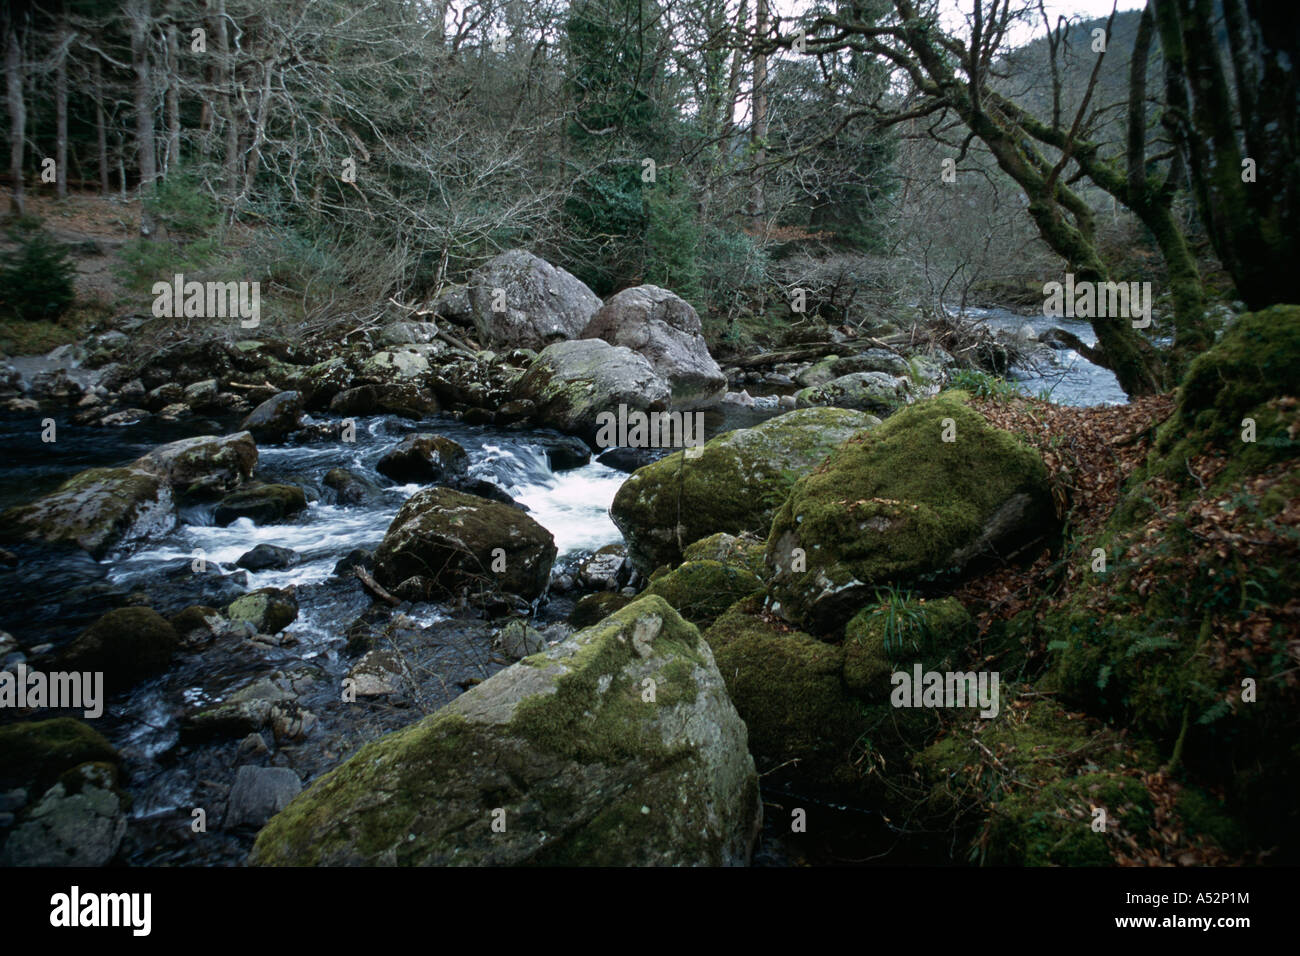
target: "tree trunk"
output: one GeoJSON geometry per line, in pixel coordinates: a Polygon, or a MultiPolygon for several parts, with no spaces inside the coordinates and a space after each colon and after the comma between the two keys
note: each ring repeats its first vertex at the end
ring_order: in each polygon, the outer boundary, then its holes
{"type": "Polygon", "coordinates": [[[55,163],[56,167],[56,197],[61,200],[67,198],[68,180],[67,166],[68,146],[68,118],[67,114],[68,98],[67,75],[67,61],[69,53],[67,46],[69,34],[64,4],[60,4],[58,19],[59,25],[57,33],[60,52],[55,75],[56,137],[55,163]]]}
{"type": "Polygon", "coordinates": [[[173,23],[168,25],[166,34],[168,63],[166,105],[168,132],[164,163],[164,172],[168,174],[180,161],[180,139],[181,135],[179,43],[177,26],[173,23]]]}
{"type": "Polygon", "coordinates": [[[134,0],[129,7],[132,64],[134,75],[134,102],[136,118],[136,148],[140,179],[139,187],[142,201],[140,230],[143,237],[152,237],[154,230],[153,218],[145,207],[145,197],[157,178],[155,132],[152,104],[151,66],[148,49],[150,22],[149,0],[134,0]]]}
{"type": "Polygon", "coordinates": [[[103,89],[102,64],[99,56],[96,52],[93,56],[93,66],[98,164],[101,194],[107,196],[110,190],[107,142],[107,129],[106,118],[103,106],[103,89]]]}
{"type": "Polygon", "coordinates": [[[20,31],[25,25],[22,21],[23,13],[16,4],[10,11],[7,19],[5,67],[7,92],[7,102],[10,119],[10,173],[12,181],[10,207],[15,216],[25,215],[25,204],[23,174],[24,146],[26,115],[23,88],[23,75],[20,36],[20,31]]]}
{"type": "MultiPolygon", "coordinates": [[[[765,231],[765,192],[764,188],[766,152],[766,143],[768,132],[767,103],[767,56],[760,48],[755,56],[753,82],[753,113],[751,131],[755,169],[751,192],[751,202],[752,228],[758,231],[765,231]]],[[[762,44],[767,24],[768,0],[756,0],[756,36],[762,44]]]]}

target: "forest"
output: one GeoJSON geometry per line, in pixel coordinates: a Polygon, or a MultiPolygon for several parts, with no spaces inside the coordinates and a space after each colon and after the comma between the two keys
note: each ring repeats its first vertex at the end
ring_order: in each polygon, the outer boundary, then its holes
{"type": "Polygon", "coordinates": [[[0,867],[480,866],[1261,867],[1300,863],[1300,392],[1300,296],[1290,287],[1300,254],[1300,6],[1276,0],[9,0],[3,12],[5,115],[0,270],[0,867]]]}

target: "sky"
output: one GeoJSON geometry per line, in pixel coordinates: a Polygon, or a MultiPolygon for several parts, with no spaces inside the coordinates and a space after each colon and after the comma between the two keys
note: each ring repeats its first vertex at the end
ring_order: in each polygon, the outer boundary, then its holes
{"type": "MultiPolygon", "coordinates": [[[[1054,25],[1058,16],[1078,16],[1086,19],[1107,16],[1115,5],[1113,0],[1046,0],[1045,7],[1054,25]]],[[[945,22],[960,24],[971,11],[973,0],[941,0],[946,14],[945,22]]],[[[784,17],[791,17],[809,6],[809,0],[771,0],[771,6],[774,12],[784,17]]],[[[1041,20],[1036,16],[1032,29],[1027,27],[1020,31],[1012,31],[1009,35],[1010,45],[1018,46],[1045,32],[1041,20]]],[[[1147,0],[1118,0],[1118,10],[1123,11],[1144,8],[1147,0]]]]}

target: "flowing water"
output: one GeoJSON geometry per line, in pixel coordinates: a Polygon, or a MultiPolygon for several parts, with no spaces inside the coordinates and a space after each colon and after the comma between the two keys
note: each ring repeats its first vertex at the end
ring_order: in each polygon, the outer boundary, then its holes
{"type": "MultiPolygon", "coordinates": [[[[258,480],[297,483],[307,492],[308,508],[287,522],[258,526],[245,518],[219,528],[210,505],[184,507],[172,532],[122,548],[98,562],[75,550],[14,548],[19,560],[0,580],[0,627],[13,633],[24,647],[67,642],[108,608],[138,602],[169,616],[195,603],[220,608],[249,589],[293,587],[300,613],[277,644],[223,641],[177,656],[170,670],[112,701],[95,725],[123,754],[132,803],[125,858],[135,864],[233,864],[248,853],[254,830],[220,828],[221,805],[249,741],[185,738],[185,717],[268,675],[293,691],[293,707],[307,710],[316,725],[300,740],[288,734],[265,759],[309,780],[335,765],[366,741],[418,719],[507,664],[491,648],[496,626],[466,610],[445,604],[415,604],[391,619],[387,640],[400,640],[411,667],[422,673],[418,691],[357,706],[340,701],[339,686],[357,657],[345,652],[350,625],[375,613],[356,579],[334,575],[335,564],[354,550],[376,548],[399,507],[420,486],[392,484],[374,472],[378,459],[412,431],[433,431],[459,442],[468,451],[470,476],[493,482],[508,493],[556,538],[558,569],[570,568],[585,554],[622,539],[607,511],[626,474],[596,462],[555,473],[547,462],[546,441],[556,435],[538,430],[471,427],[444,417],[415,422],[385,416],[358,419],[355,443],[329,442],[259,445],[258,480]],[[344,467],[375,485],[363,504],[343,506],[321,482],[327,470],[344,467]],[[239,557],[261,543],[294,549],[301,561],[287,570],[247,571],[234,566],[239,557]],[[197,808],[209,815],[208,833],[198,837],[190,826],[197,808]],[[204,573],[195,573],[196,554],[204,558],[204,573]]],[[[59,420],[56,443],[41,442],[41,414],[0,416],[0,440],[7,456],[0,474],[0,508],[33,498],[86,467],[126,464],[158,444],[191,435],[233,432],[236,422],[200,419],[112,428],[77,427],[59,420]]],[[[836,808],[782,795],[768,795],[769,821],[756,863],[779,864],[803,861],[782,844],[779,820],[791,799],[805,803],[830,842],[823,860],[871,859],[891,838],[886,821],[860,808],[836,808]]],[[[1055,374],[1055,398],[1083,404],[1122,400],[1109,374],[1067,354],[1055,374]]],[[[777,409],[725,406],[705,413],[706,435],[754,424],[777,413],[777,409]]],[[[554,593],[537,610],[541,622],[566,618],[573,601],[554,593]]],[[[989,312],[989,323],[1017,329],[1028,320],[1010,313],[989,312]]]]}

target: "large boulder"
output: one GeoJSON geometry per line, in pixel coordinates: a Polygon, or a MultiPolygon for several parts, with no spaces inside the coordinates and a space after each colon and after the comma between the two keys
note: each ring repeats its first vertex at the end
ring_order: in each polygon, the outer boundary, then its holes
{"type": "Polygon", "coordinates": [[[429,433],[416,433],[407,436],[396,446],[382,457],[376,465],[376,471],[398,483],[430,483],[450,480],[467,475],[468,456],[464,448],[454,441],[443,436],[429,433]]]}
{"type": "Polygon", "coordinates": [[[548,585],[551,567],[557,552],[552,534],[518,508],[443,487],[424,489],[408,499],[393,520],[375,554],[375,576],[379,583],[409,600],[445,597],[466,592],[476,595],[500,592],[531,600],[542,594],[548,585]]]}
{"type": "Polygon", "coordinates": [[[58,489],[29,503],[7,509],[0,519],[6,537],[41,541],[52,544],[69,543],[77,545],[98,559],[103,557],[119,543],[171,531],[176,521],[172,491],[164,476],[138,462],[126,467],[89,469],[65,481],[58,489]]]}
{"type": "Polygon", "coordinates": [[[709,353],[698,314],[690,304],[672,292],[653,285],[643,285],[621,291],[609,299],[596,313],[580,336],[584,339],[599,338],[611,344],[629,347],[646,358],[657,373],[670,383],[673,407],[688,409],[716,404],[725,392],[726,376],[709,353]]]}
{"type": "Polygon", "coordinates": [[[752,428],[733,431],[713,438],[686,461],[680,451],[639,469],[620,487],[611,506],[611,516],[628,541],[630,559],[645,574],[661,565],[675,565],[682,559],[682,549],[700,539],[719,532],[734,534],[750,531],[766,536],[773,516],[797,478],[812,470],[840,443],[860,431],[878,424],[878,419],[864,413],[837,409],[810,409],[788,412],[752,428]]]}
{"type": "Polygon", "coordinates": [[[511,250],[489,260],[471,274],[468,284],[468,295],[475,327],[483,346],[541,348],[556,339],[577,338],[601,304],[600,299],[582,282],[566,271],[522,250],[511,250]]]}
{"type": "Polygon", "coordinates": [[[1009,559],[1053,529],[1054,510],[1045,467],[1038,453],[1009,433],[995,428],[957,397],[946,396],[921,402],[840,446],[819,469],[798,481],[772,521],[766,559],[773,568],[774,610],[792,622],[818,633],[842,625],[880,586],[962,574],[979,558],[1009,559]]]}
{"type": "Polygon", "coordinates": [[[671,399],[671,387],[654,370],[647,359],[625,347],[611,345],[598,338],[552,344],[542,351],[515,385],[514,395],[535,403],[538,422],[593,441],[599,430],[598,415],[603,412],[617,413],[619,405],[625,405],[629,411],[657,411],[667,409],[671,399]]]}
{"type": "Polygon", "coordinates": [[[258,441],[277,442],[282,441],[292,432],[301,427],[302,416],[305,405],[302,394],[296,391],[283,391],[259,404],[241,423],[240,428],[251,433],[258,441]]]}
{"type": "Polygon", "coordinates": [[[966,670],[962,653],[973,632],[973,620],[955,598],[864,607],[833,643],[787,627],[763,614],[758,595],[734,604],[703,635],[713,650],[731,698],[749,730],[751,754],[768,782],[793,785],[800,791],[866,798],[879,807],[898,797],[896,782],[908,773],[910,756],[933,740],[943,724],[934,709],[894,707],[892,675],[898,672],[966,670]]]}
{"type": "Polygon", "coordinates": [[[745,729],[729,699],[708,644],[660,598],[645,597],[596,625],[492,676],[424,720],[363,747],[352,759],[322,778],[270,822],[258,837],[249,862],[257,864],[305,865],[742,865],[747,862],[762,818],[758,784],[745,729]]]}
{"type": "Polygon", "coordinates": [[[224,436],[202,436],[175,441],[153,449],[141,460],[163,474],[175,492],[192,498],[226,493],[234,490],[251,477],[258,461],[258,451],[251,435],[247,430],[224,436]]]}

